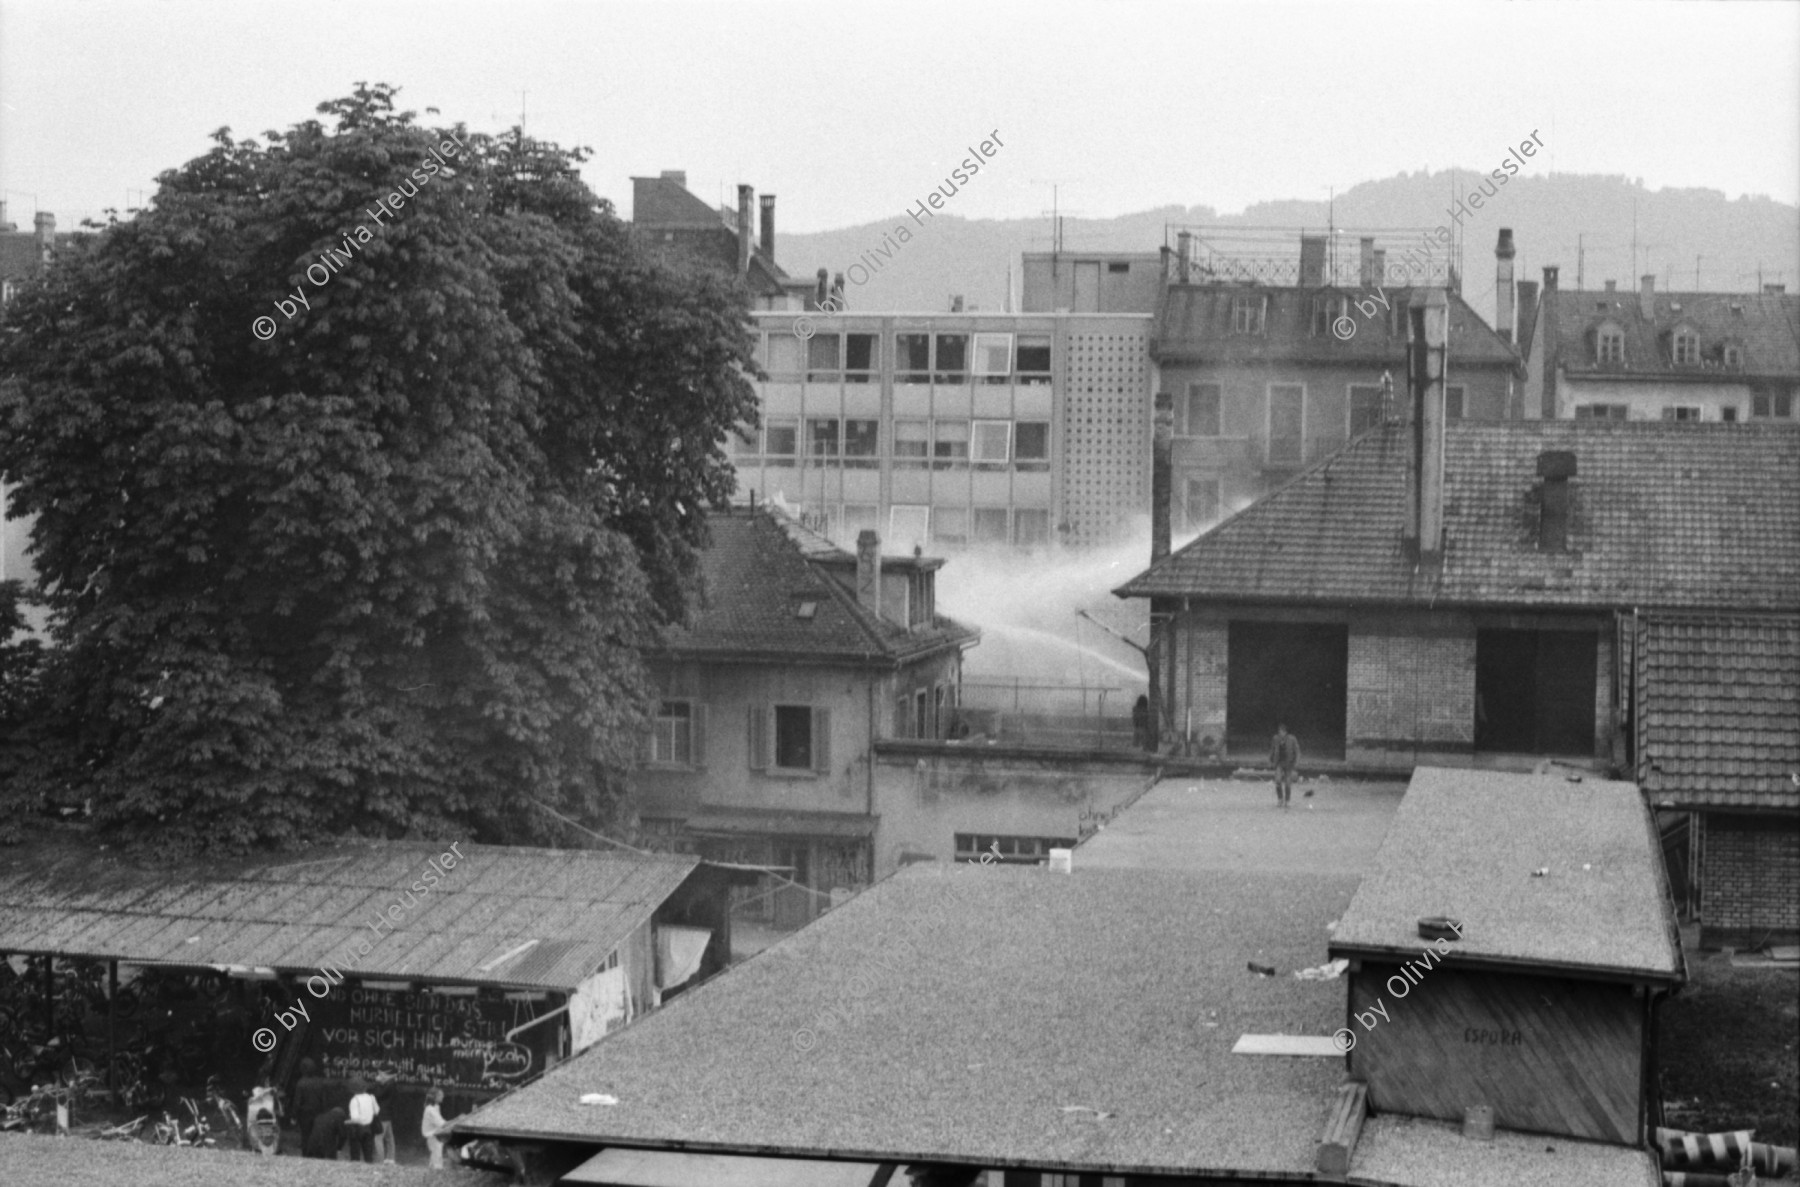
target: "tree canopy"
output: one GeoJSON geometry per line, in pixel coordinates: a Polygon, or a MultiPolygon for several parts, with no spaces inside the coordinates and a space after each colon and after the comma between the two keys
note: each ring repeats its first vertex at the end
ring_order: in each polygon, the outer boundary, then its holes
{"type": "Polygon", "coordinates": [[[221,128],[209,153],[162,175],[151,208],[110,224],[12,302],[0,341],[0,466],[16,514],[35,516],[31,540],[53,645],[32,657],[32,759],[0,795],[90,802],[101,822],[169,849],[237,848],[354,831],[380,836],[463,827],[488,840],[548,839],[557,826],[528,800],[601,825],[612,820],[650,695],[640,657],[662,626],[682,619],[708,506],[733,490],[724,434],[754,416],[752,349],[743,293],[729,277],[648,255],[577,175],[585,153],[526,138],[427,128],[395,108],[393,87],[365,84],[292,129],[241,142],[221,128]]]}

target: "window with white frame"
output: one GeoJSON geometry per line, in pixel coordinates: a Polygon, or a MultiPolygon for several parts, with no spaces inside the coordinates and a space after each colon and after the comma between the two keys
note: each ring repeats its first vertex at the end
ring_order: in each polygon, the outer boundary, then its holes
{"type": "Polygon", "coordinates": [[[974,340],[973,374],[991,383],[1003,383],[1009,381],[1012,373],[1012,358],[1013,336],[1009,333],[975,333],[974,340]]]}
{"type": "Polygon", "coordinates": [[[705,711],[705,705],[685,700],[665,700],[660,703],[654,722],[650,762],[660,766],[702,766],[705,711]]]}
{"type": "Polygon", "coordinates": [[[843,454],[846,466],[852,468],[872,468],[878,465],[880,420],[869,418],[865,419],[847,419],[844,424],[843,454]]]}
{"type": "Polygon", "coordinates": [[[816,333],[807,343],[808,366],[807,380],[812,381],[836,380],[839,376],[841,357],[841,340],[839,335],[834,333],[816,333]]]}
{"type": "Polygon", "coordinates": [[[808,456],[814,460],[836,459],[841,454],[840,433],[840,422],[835,418],[807,418],[808,456]]]}
{"type": "Polygon", "coordinates": [[[1702,420],[1702,409],[1698,406],[1669,405],[1664,407],[1662,411],[1663,420],[1689,422],[1697,422],[1702,420]]]}
{"type": "Polygon", "coordinates": [[[807,772],[822,774],[830,771],[830,709],[804,704],[757,704],[749,705],[749,765],[752,770],[792,773],[807,772]]]}
{"type": "Polygon", "coordinates": [[[1266,296],[1256,295],[1233,296],[1231,306],[1232,330],[1233,334],[1260,335],[1264,334],[1267,300],[1266,296]]]}
{"type": "Polygon", "coordinates": [[[930,426],[928,421],[923,419],[896,419],[894,423],[894,458],[897,466],[904,468],[921,468],[928,465],[930,453],[930,426]]]}
{"type": "Polygon", "coordinates": [[[979,465],[1004,465],[1010,460],[1012,423],[1008,421],[977,420],[973,422],[973,432],[970,448],[970,460],[979,465]]]}
{"type": "Polygon", "coordinates": [[[942,419],[933,421],[932,432],[932,469],[966,469],[969,459],[970,434],[968,421],[961,419],[942,419]]]}
{"type": "Polygon", "coordinates": [[[1596,363],[1613,365],[1622,364],[1624,360],[1624,335],[1621,329],[1611,326],[1602,326],[1596,333],[1596,363]]]}
{"type": "Polygon", "coordinates": [[[1222,385],[1218,383],[1189,383],[1183,402],[1178,427],[1181,435],[1189,437],[1217,437],[1221,435],[1222,412],[1222,385]]]}
{"type": "Polygon", "coordinates": [[[1741,369],[1743,365],[1743,355],[1742,346],[1735,344],[1727,344],[1723,349],[1723,363],[1728,368],[1741,369]]]}
{"type": "Polygon", "coordinates": [[[930,335],[923,333],[897,333],[895,337],[896,351],[895,365],[896,381],[901,382],[928,383],[930,378],[930,335]]]}
{"type": "Polygon", "coordinates": [[[1696,365],[1700,362],[1700,339],[1692,329],[1680,328],[1675,331],[1672,340],[1672,360],[1677,366],[1696,365]]]}

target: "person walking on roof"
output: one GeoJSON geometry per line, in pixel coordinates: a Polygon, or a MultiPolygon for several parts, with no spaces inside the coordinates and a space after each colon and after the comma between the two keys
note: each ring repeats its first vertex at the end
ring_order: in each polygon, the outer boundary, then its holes
{"type": "Polygon", "coordinates": [[[1270,761],[1274,769],[1278,806],[1285,808],[1289,806],[1294,776],[1300,756],[1300,747],[1296,737],[1286,731],[1285,723],[1278,722],[1277,731],[1272,741],[1270,761]]]}

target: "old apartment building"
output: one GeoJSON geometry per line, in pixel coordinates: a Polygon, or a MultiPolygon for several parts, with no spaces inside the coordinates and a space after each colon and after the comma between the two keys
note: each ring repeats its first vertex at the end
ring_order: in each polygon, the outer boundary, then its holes
{"type": "Polygon", "coordinates": [[[1620,290],[1609,280],[1601,291],[1561,289],[1557,266],[1544,267],[1543,291],[1523,339],[1527,355],[1524,407],[1526,417],[1558,418],[1745,422],[1766,420],[1794,422],[1800,397],[1800,296],[1787,294],[1782,285],[1766,285],[1761,293],[1657,292],[1653,275],[1642,276],[1638,291],[1620,290]]]}

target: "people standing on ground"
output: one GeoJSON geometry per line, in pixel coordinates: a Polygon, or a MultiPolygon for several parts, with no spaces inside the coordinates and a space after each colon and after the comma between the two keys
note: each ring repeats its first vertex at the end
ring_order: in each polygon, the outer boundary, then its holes
{"type": "Polygon", "coordinates": [[[1140,695],[1134,704],[1132,714],[1134,733],[1138,749],[1148,751],[1155,751],[1154,740],[1151,728],[1149,704],[1147,695],[1140,695]]]}
{"type": "Polygon", "coordinates": [[[380,1106],[364,1081],[356,1080],[351,1083],[351,1094],[345,1130],[352,1161],[377,1162],[375,1147],[374,1129],[380,1106]]]}
{"type": "Polygon", "coordinates": [[[342,1107],[333,1106],[318,1115],[311,1123],[310,1127],[303,1135],[303,1157],[335,1160],[345,1137],[346,1112],[342,1107]]]}
{"type": "Polygon", "coordinates": [[[378,1074],[373,1092],[377,1105],[378,1121],[374,1129],[378,1132],[377,1145],[381,1161],[388,1164],[396,1163],[395,1139],[392,1121],[393,1111],[392,1105],[395,1088],[395,1079],[390,1071],[378,1074]]]}
{"type": "Polygon", "coordinates": [[[444,1141],[439,1136],[448,1126],[441,1112],[441,1105],[445,1097],[442,1089],[434,1086],[427,1091],[421,1122],[421,1131],[430,1155],[429,1167],[433,1169],[444,1169],[444,1141]]]}
{"type": "Polygon", "coordinates": [[[299,1067],[300,1075],[294,1086],[292,1096],[292,1111],[297,1123],[302,1146],[308,1145],[313,1125],[317,1118],[335,1104],[330,1083],[318,1074],[317,1064],[310,1058],[302,1058],[299,1067]]]}
{"type": "Polygon", "coordinates": [[[1272,743],[1270,760],[1275,772],[1275,783],[1279,806],[1285,808],[1289,806],[1294,775],[1300,756],[1300,748],[1297,739],[1286,731],[1285,723],[1279,722],[1272,743]]]}

